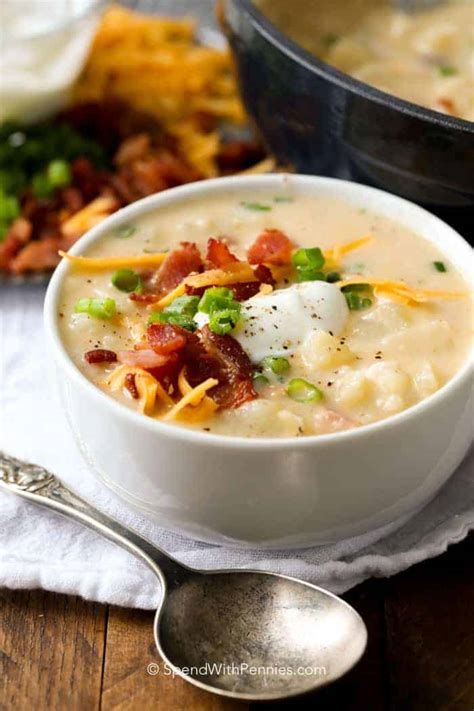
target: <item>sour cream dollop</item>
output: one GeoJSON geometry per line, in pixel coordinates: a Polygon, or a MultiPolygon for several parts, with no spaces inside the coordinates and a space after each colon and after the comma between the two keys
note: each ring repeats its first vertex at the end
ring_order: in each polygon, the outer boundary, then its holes
{"type": "Polygon", "coordinates": [[[267,356],[288,356],[293,354],[311,332],[318,331],[330,332],[335,336],[340,335],[346,323],[349,313],[345,298],[338,287],[323,281],[313,281],[293,285],[285,289],[277,290],[268,295],[263,296],[257,295],[242,304],[241,321],[232,333],[255,364],[267,356]]]}

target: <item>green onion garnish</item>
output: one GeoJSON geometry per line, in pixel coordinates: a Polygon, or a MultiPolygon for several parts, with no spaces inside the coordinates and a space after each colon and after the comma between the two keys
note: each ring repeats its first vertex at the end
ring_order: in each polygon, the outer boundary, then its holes
{"type": "Polygon", "coordinates": [[[455,75],[458,73],[458,70],[454,67],[450,65],[440,65],[438,68],[439,74],[442,76],[447,77],[455,75]]]}
{"type": "Polygon", "coordinates": [[[269,205],[264,204],[262,203],[241,201],[241,206],[247,209],[257,211],[269,211],[273,208],[269,205]]]}
{"type": "Polygon", "coordinates": [[[274,196],[272,200],[276,203],[289,203],[294,201],[294,198],[289,196],[285,196],[281,195],[282,196],[274,196]]]}
{"type": "Polygon", "coordinates": [[[319,247],[305,249],[305,248],[298,249],[292,256],[292,265],[298,270],[319,270],[324,266],[325,260],[324,255],[319,247]]]}
{"type": "Polygon", "coordinates": [[[32,186],[33,192],[35,196],[41,199],[45,199],[51,196],[54,191],[54,186],[50,182],[47,176],[41,173],[38,173],[33,176],[32,181],[32,186]]]}
{"type": "Polygon", "coordinates": [[[341,280],[341,275],[339,272],[333,271],[326,274],[326,281],[329,283],[335,283],[341,280]]]}
{"type": "Polygon", "coordinates": [[[288,371],[290,367],[290,363],[287,359],[283,357],[278,357],[268,356],[263,359],[262,364],[263,368],[271,370],[274,373],[278,375],[282,374],[288,371]]]}
{"type": "Polygon", "coordinates": [[[443,273],[448,271],[446,266],[444,262],[440,261],[434,261],[433,264],[434,268],[439,272],[441,272],[443,273]]]}
{"type": "Polygon", "coordinates": [[[226,309],[234,302],[234,295],[233,291],[225,287],[209,287],[204,293],[199,302],[198,310],[205,313],[211,313],[215,311],[226,309]]]}
{"type": "Polygon", "coordinates": [[[366,283],[356,283],[354,284],[350,284],[341,288],[341,291],[345,293],[352,292],[360,292],[367,291],[371,289],[370,285],[366,283]]]}
{"type": "Polygon", "coordinates": [[[72,179],[70,164],[64,160],[53,160],[48,165],[46,173],[50,185],[54,188],[64,187],[70,184],[72,179]]]}
{"type": "Polygon", "coordinates": [[[367,308],[372,305],[372,301],[370,298],[362,297],[358,294],[352,291],[345,291],[344,294],[348,306],[350,310],[359,310],[367,308]]]}
{"type": "Polygon", "coordinates": [[[159,323],[167,323],[179,326],[187,330],[192,331],[196,330],[197,326],[192,317],[188,316],[188,315],[164,311],[159,312],[155,312],[150,315],[148,319],[148,324],[159,323]]]}
{"type": "Polygon", "coordinates": [[[209,326],[210,330],[219,335],[223,335],[227,334],[234,329],[238,322],[240,317],[240,308],[238,309],[229,309],[218,311],[214,311],[211,315],[209,321],[209,326]]]}
{"type": "Polygon", "coordinates": [[[316,402],[323,399],[323,394],[321,390],[309,382],[301,378],[290,379],[287,389],[287,395],[297,402],[316,402]]]}
{"type": "Polygon", "coordinates": [[[116,237],[124,239],[129,238],[135,233],[136,227],[132,225],[122,225],[112,230],[112,234],[116,237]]]}
{"type": "Polygon", "coordinates": [[[320,271],[311,269],[302,269],[297,271],[298,280],[299,282],[312,281],[325,281],[326,277],[324,273],[320,271]]]}
{"type": "Polygon", "coordinates": [[[121,269],[116,271],[112,274],[111,281],[112,285],[122,292],[130,293],[135,291],[142,291],[142,281],[140,275],[131,269],[121,269]]]}
{"type": "Polygon", "coordinates": [[[255,373],[253,376],[253,382],[256,387],[266,386],[269,382],[269,380],[264,374],[260,373],[255,373]]]}
{"type": "Polygon", "coordinates": [[[82,298],[77,301],[74,307],[74,311],[77,313],[85,313],[93,317],[101,319],[110,319],[116,314],[116,303],[114,299],[108,298],[101,299],[99,298],[82,298]]]}
{"type": "Polygon", "coordinates": [[[20,205],[18,199],[13,195],[8,195],[0,190],[0,222],[5,223],[10,223],[20,215],[20,205]]]}
{"type": "Polygon", "coordinates": [[[198,309],[198,305],[200,300],[198,296],[185,295],[174,299],[164,310],[165,312],[179,314],[194,317],[198,309]]]}

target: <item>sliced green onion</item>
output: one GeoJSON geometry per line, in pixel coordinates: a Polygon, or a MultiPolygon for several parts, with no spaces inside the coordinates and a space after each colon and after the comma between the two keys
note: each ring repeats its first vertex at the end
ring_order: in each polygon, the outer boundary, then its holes
{"type": "Polygon", "coordinates": [[[198,310],[205,313],[212,313],[212,312],[229,308],[230,304],[234,304],[234,295],[233,291],[225,287],[209,287],[204,293],[199,302],[198,310]]]}
{"type": "Polygon", "coordinates": [[[77,313],[85,313],[93,317],[101,319],[110,319],[116,314],[116,303],[114,299],[108,298],[101,299],[99,298],[82,298],[77,301],[74,307],[74,311],[77,313]]]}
{"type": "Polygon", "coordinates": [[[242,207],[243,207],[249,210],[260,211],[268,211],[272,210],[272,206],[261,203],[255,202],[248,202],[244,201],[240,203],[242,207]]]}
{"type": "Polygon", "coordinates": [[[200,300],[199,296],[187,295],[174,299],[164,310],[164,312],[184,315],[192,317],[196,314],[200,300]]]}
{"type": "Polygon", "coordinates": [[[67,161],[61,160],[53,160],[48,165],[46,174],[50,184],[54,188],[67,186],[71,183],[72,177],[70,165],[67,161]]]}
{"type": "Polygon", "coordinates": [[[35,174],[32,179],[32,186],[35,196],[41,199],[45,199],[51,196],[54,191],[54,186],[50,182],[47,176],[41,173],[35,174]]]}
{"type": "Polygon", "coordinates": [[[20,205],[18,199],[13,195],[8,195],[1,191],[0,192],[0,222],[4,223],[8,223],[12,221],[17,218],[20,214],[20,205]]]}
{"type": "Polygon", "coordinates": [[[444,273],[448,271],[446,266],[444,262],[440,261],[434,261],[433,264],[434,268],[439,272],[444,273]]]}
{"type": "Polygon", "coordinates": [[[269,380],[264,374],[260,373],[255,373],[253,376],[253,382],[256,387],[266,386],[269,382],[269,380]]]}
{"type": "Polygon", "coordinates": [[[335,283],[341,280],[341,275],[339,272],[333,271],[326,274],[326,281],[329,283],[335,283]]]}
{"type": "Polygon", "coordinates": [[[309,249],[302,248],[296,251],[292,256],[292,265],[298,270],[319,270],[324,266],[325,260],[324,256],[320,248],[316,247],[317,248],[307,248],[309,249]]]}
{"type": "Polygon", "coordinates": [[[302,269],[297,271],[298,280],[299,282],[316,281],[326,281],[326,275],[322,272],[317,270],[311,269],[302,269]]]}
{"type": "Polygon", "coordinates": [[[116,271],[112,274],[111,281],[112,285],[121,291],[127,293],[141,291],[143,287],[140,275],[136,272],[130,269],[121,269],[116,271]]]}
{"type": "Polygon", "coordinates": [[[341,291],[345,293],[350,292],[360,292],[367,291],[371,289],[370,285],[366,283],[357,283],[353,284],[350,284],[345,286],[341,288],[341,291]]]}
{"type": "Polygon", "coordinates": [[[148,324],[157,323],[167,323],[179,326],[187,330],[192,331],[196,330],[197,326],[192,317],[188,315],[163,311],[159,312],[155,312],[150,315],[148,319],[148,324]]]}
{"type": "Polygon", "coordinates": [[[364,298],[359,296],[359,294],[349,291],[351,292],[345,292],[344,295],[346,299],[347,304],[350,310],[359,310],[367,308],[372,305],[372,300],[369,298],[364,298]]]}
{"type": "Polygon", "coordinates": [[[4,221],[0,221],[0,242],[2,242],[6,237],[7,233],[9,229],[9,225],[8,223],[4,221]]]}
{"type": "Polygon", "coordinates": [[[442,76],[447,77],[457,75],[458,71],[454,66],[448,65],[440,65],[438,68],[439,74],[442,76]]]}
{"type": "Polygon", "coordinates": [[[116,237],[124,239],[129,238],[136,232],[136,227],[130,224],[126,224],[118,227],[113,230],[112,234],[116,237]]]}
{"type": "Polygon", "coordinates": [[[288,371],[290,367],[290,363],[286,358],[282,357],[278,357],[268,356],[263,359],[262,364],[263,367],[270,370],[274,373],[278,375],[282,374],[288,371]]]}
{"type": "Polygon", "coordinates": [[[274,196],[273,201],[276,203],[289,203],[294,201],[293,197],[281,195],[282,196],[274,196]]]}
{"type": "Polygon", "coordinates": [[[219,335],[224,335],[231,332],[234,329],[238,322],[240,317],[240,310],[227,309],[225,310],[212,312],[209,321],[209,326],[210,330],[219,335]]]}
{"type": "Polygon", "coordinates": [[[287,395],[297,402],[316,402],[323,399],[323,394],[321,390],[311,383],[301,378],[290,379],[287,389],[287,395]]]}

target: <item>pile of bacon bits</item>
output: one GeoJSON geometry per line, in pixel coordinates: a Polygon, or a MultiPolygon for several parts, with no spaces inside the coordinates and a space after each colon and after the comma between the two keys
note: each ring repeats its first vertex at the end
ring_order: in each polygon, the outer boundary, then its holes
{"type": "MultiPolygon", "coordinates": [[[[78,133],[96,142],[108,157],[107,167],[99,167],[86,157],[78,156],[70,162],[71,180],[66,187],[59,188],[49,197],[38,197],[29,186],[17,196],[20,204],[20,214],[11,224],[0,245],[0,270],[12,274],[52,270],[59,262],[58,250],[67,250],[91,226],[121,207],[153,193],[204,178],[186,162],[186,156],[180,155],[173,138],[164,133],[156,121],[114,101],[79,105],[58,116],[58,121],[65,122],[78,133]],[[84,219],[74,226],[70,218],[80,214],[85,209],[84,219]],[[103,200],[98,203],[98,211],[93,204],[98,198],[103,200]],[[86,214],[91,205],[89,220],[86,214]]],[[[218,163],[221,176],[246,169],[264,157],[262,149],[253,142],[234,142],[221,145],[218,163]]]]}
{"type": "MultiPolygon", "coordinates": [[[[217,335],[206,325],[194,332],[170,323],[151,323],[147,328],[146,339],[136,344],[134,349],[119,352],[97,349],[85,353],[84,358],[89,363],[110,363],[119,362],[134,368],[139,367],[153,375],[170,394],[177,393],[177,377],[184,366],[187,380],[193,388],[209,378],[218,379],[218,384],[207,393],[221,409],[235,408],[258,397],[253,382],[254,369],[248,356],[237,340],[229,334],[217,335]]],[[[210,237],[204,259],[195,243],[184,242],[170,252],[161,266],[152,274],[144,275],[146,287],[143,294],[131,294],[128,298],[151,305],[170,292],[190,275],[216,269],[225,269],[228,265],[239,261],[222,240],[210,237]]],[[[234,292],[235,300],[243,301],[258,293],[262,284],[276,284],[271,270],[271,266],[287,266],[291,261],[293,244],[283,232],[275,229],[269,229],[262,232],[247,252],[248,263],[252,265],[257,280],[226,285],[234,292]]],[[[132,397],[139,397],[131,376],[125,384],[132,397]]],[[[198,290],[189,290],[188,293],[201,295],[211,284],[198,290]]]]}

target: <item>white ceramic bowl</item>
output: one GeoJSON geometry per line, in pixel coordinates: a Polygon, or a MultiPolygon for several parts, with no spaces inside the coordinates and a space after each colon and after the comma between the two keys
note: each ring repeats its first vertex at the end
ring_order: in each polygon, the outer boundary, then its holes
{"type": "MultiPolygon", "coordinates": [[[[397,525],[429,501],[450,476],[465,455],[471,441],[472,361],[466,363],[453,379],[434,394],[413,407],[383,421],[346,432],[301,438],[251,439],[214,435],[162,423],[128,409],[90,383],[71,361],[62,344],[58,330],[57,305],[60,288],[71,267],[64,261],[57,269],[51,281],[45,303],[45,323],[65,414],[91,469],[132,507],[148,514],[162,527],[208,542],[265,547],[298,547],[338,540],[390,524],[397,525]]],[[[437,245],[470,280],[472,272],[472,251],[466,242],[450,227],[426,211],[402,199],[366,186],[327,178],[307,176],[268,175],[210,180],[170,190],[129,205],[93,229],[74,246],[71,253],[80,254],[109,230],[138,216],[171,204],[185,205],[188,199],[228,191],[270,190],[275,193],[289,182],[298,193],[338,197],[393,218],[437,245]]]]}

